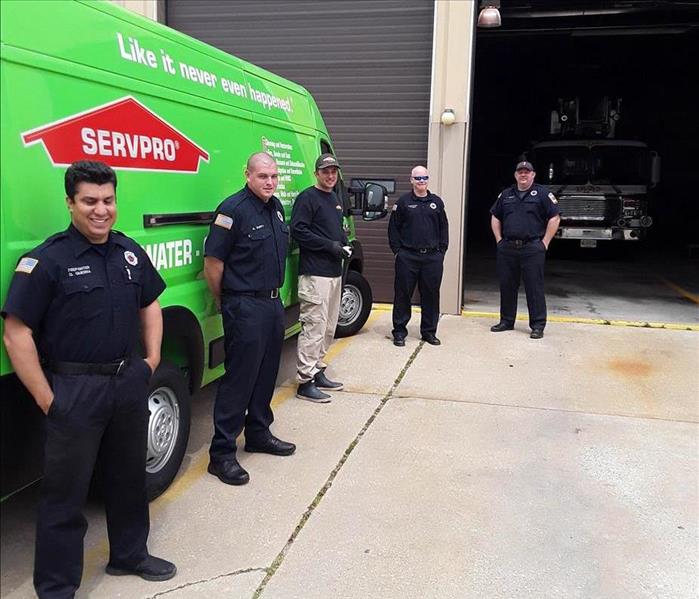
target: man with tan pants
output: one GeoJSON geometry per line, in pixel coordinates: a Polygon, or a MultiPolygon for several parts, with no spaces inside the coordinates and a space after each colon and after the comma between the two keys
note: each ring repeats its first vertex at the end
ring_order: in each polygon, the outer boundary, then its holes
{"type": "Polygon", "coordinates": [[[298,338],[297,361],[297,376],[299,384],[296,397],[319,403],[328,403],[331,397],[322,389],[340,391],[343,387],[342,383],[330,381],[325,374],[326,365],[324,359],[333,340],[338,318],[342,288],[342,260],[352,254],[343,227],[343,207],[334,190],[338,177],[339,164],[333,154],[322,154],[315,163],[316,184],[300,193],[296,200],[292,211],[291,228],[292,237],[298,242],[300,250],[298,292],[300,303],[300,320],[302,328],[298,338]]]}

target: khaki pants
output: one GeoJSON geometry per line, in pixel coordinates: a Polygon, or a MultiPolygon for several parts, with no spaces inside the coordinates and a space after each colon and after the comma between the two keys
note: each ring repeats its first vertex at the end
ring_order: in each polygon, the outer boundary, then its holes
{"type": "Polygon", "coordinates": [[[327,366],[323,361],[329,348],[333,341],[338,319],[342,289],[342,277],[327,277],[308,275],[299,275],[298,286],[298,294],[300,302],[300,320],[302,328],[298,338],[297,355],[297,375],[299,383],[304,383],[312,380],[317,372],[327,366]]]}

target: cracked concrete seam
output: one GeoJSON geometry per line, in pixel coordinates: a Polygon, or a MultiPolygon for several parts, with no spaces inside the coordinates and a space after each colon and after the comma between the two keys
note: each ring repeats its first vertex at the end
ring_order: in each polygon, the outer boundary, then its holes
{"type": "Polygon", "coordinates": [[[269,569],[262,567],[258,567],[254,568],[249,568],[236,570],[232,572],[217,575],[211,578],[194,581],[182,584],[176,587],[159,592],[147,598],[148,599],[155,599],[177,591],[224,578],[255,572],[262,572],[267,573],[269,569]]]}
{"type": "Polygon", "coordinates": [[[304,513],[287,542],[269,567],[265,569],[266,574],[253,594],[251,599],[260,599],[267,585],[282,563],[286,555],[310,517],[332,485],[339,472],[366,432],[376,419],[386,404],[393,396],[394,392],[424,345],[424,341],[420,341],[418,345],[411,355],[388,391],[380,401],[377,407],[367,420],[359,432],[346,449],[324,484],[304,513]]]}

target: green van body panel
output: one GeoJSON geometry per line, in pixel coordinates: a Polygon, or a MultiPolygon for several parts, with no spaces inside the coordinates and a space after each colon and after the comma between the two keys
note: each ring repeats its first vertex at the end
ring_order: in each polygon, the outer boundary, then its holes
{"type": "MultiPolygon", "coordinates": [[[[96,129],[93,121],[81,128],[82,152],[99,152],[92,158],[113,164],[118,176],[118,219],[115,228],[143,244],[168,286],[160,299],[164,310],[186,310],[199,324],[204,346],[202,385],[221,375],[222,367],[208,368],[208,343],[222,336],[221,321],[203,277],[203,243],[209,227],[205,224],[174,224],[144,227],[144,215],[212,213],[223,199],[244,186],[244,164],[250,153],[266,150],[275,155],[281,172],[277,195],[284,205],[288,222],[295,195],[314,183],[313,164],[323,142],[331,140],[313,98],[303,87],[108,2],[26,0],[21,2],[0,2],[1,54],[1,108],[0,239],[0,298],[3,302],[19,256],[69,224],[63,189],[66,151],[51,149],[47,130],[54,126],[53,144],[62,144],[61,127],[79,127],[84,114],[97,122],[117,105],[180,140],[140,138],[129,117],[116,120],[111,129],[96,129]],[[195,157],[182,172],[174,155],[186,151],[195,157]],[[103,157],[106,152],[125,161],[133,159],[132,166],[120,166],[103,157]],[[147,160],[156,161],[155,144],[161,144],[158,166],[143,166],[147,160]],[[150,159],[145,144],[153,144],[150,159]]],[[[296,293],[298,249],[291,248],[287,262],[285,284],[280,293],[287,308],[299,302],[296,293]]],[[[0,351],[0,375],[13,372],[4,345],[0,351]]],[[[182,354],[182,348],[169,347],[166,329],[164,356],[182,354]]],[[[353,239],[355,226],[348,216],[345,224],[353,239]]],[[[287,329],[287,336],[299,331],[297,322],[287,329]]]]}

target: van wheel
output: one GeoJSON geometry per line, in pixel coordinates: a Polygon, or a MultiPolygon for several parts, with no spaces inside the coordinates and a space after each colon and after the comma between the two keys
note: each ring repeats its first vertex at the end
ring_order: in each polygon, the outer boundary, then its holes
{"type": "Polygon", "coordinates": [[[149,418],[147,438],[146,486],[149,501],[155,499],[167,489],[177,474],[183,459],[189,436],[191,413],[191,398],[186,380],[179,368],[168,362],[162,362],[155,372],[150,383],[148,399],[149,418]]]}
{"type": "Polygon", "coordinates": [[[358,271],[348,271],[342,292],[338,324],[335,333],[335,338],[347,337],[356,334],[363,326],[367,320],[371,310],[373,299],[371,289],[365,278],[358,271]]]}

